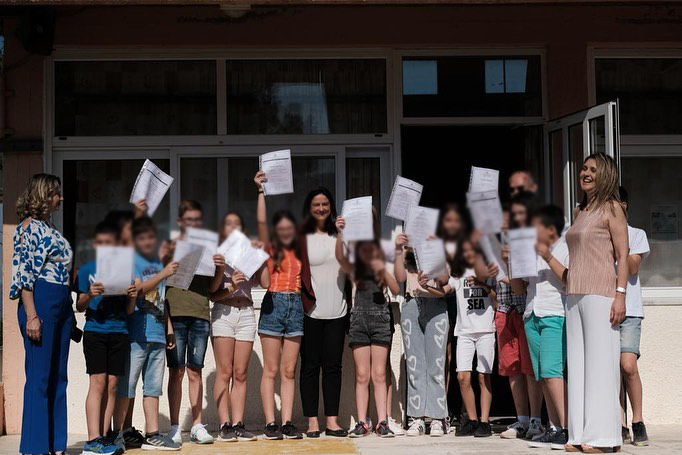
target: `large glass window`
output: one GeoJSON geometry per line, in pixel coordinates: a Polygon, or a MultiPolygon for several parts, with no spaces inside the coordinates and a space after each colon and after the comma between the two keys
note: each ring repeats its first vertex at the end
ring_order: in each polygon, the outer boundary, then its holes
{"type": "MultiPolygon", "coordinates": [[[[216,229],[222,216],[228,211],[235,211],[244,217],[246,231],[249,236],[257,236],[257,228],[255,215],[257,198],[257,192],[253,179],[258,169],[258,157],[236,157],[234,158],[181,158],[181,194],[183,198],[199,200],[204,209],[204,224],[207,228],[216,229]]],[[[267,197],[267,206],[269,219],[277,211],[283,209],[291,210],[297,220],[301,221],[301,212],[307,192],[322,185],[335,194],[335,158],[331,156],[294,156],[292,160],[294,183],[294,193],[267,197]]]]}
{"type": "MultiPolygon", "coordinates": [[[[64,232],[67,239],[71,242],[75,255],[75,266],[77,267],[95,258],[91,243],[95,227],[112,210],[132,210],[133,206],[128,201],[137,176],[144,160],[124,160],[112,159],[110,160],[66,160],[63,165],[63,187],[64,201],[63,208],[64,232]]],[[[160,240],[169,238],[169,198],[165,197],[152,217],[156,223],[160,240]]],[[[164,171],[169,173],[169,160],[151,160],[164,171]]]]}
{"type": "Polygon", "coordinates": [[[621,161],[623,186],[629,191],[628,222],[631,226],[643,229],[647,232],[652,253],[642,264],[640,275],[643,286],[658,287],[682,286],[682,236],[680,232],[680,211],[682,207],[682,157],[665,158],[661,157],[623,157],[621,161]]]}
{"type": "Polygon", "coordinates": [[[597,58],[595,62],[596,94],[598,103],[619,99],[621,133],[634,135],[651,134],[682,134],[682,58],[597,58]]]}
{"type": "Polygon", "coordinates": [[[514,56],[492,57],[411,57],[403,59],[403,117],[443,117],[542,116],[541,56],[514,56]]]}
{"type": "Polygon", "coordinates": [[[382,59],[354,59],[320,60],[227,60],[227,134],[364,134],[387,133],[386,61],[382,59]]]}
{"type": "Polygon", "coordinates": [[[200,135],[217,133],[216,98],[216,61],[183,60],[179,61],[59,61],[55,63],[55,136],[162,135],[200,135]]]}

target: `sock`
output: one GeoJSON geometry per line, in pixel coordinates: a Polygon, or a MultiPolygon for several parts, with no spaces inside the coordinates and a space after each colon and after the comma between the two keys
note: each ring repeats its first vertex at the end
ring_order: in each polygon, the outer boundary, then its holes
{"type": "Polygon", "coordinates": [[[520,423],[525,426],[528,426],[529,422],[529,417],[527,416],[518,416],[518,418],[517,418],[520,423]]]}
{"type": "Polygon", "coordinates": [[[541,418],[539,417],[534,417],[534,416],[530,418],[530,420],[531,424],[532,422],[539,423],[537,424],[541,425],[541,418]]]}
{"type": "Polygon", "coordinates": [[[124,434],[130,432],[133,430],[133,427],[129,427],[129,428],[123,430],[120,432],[124,434]]]}
{"type": "Polygon", "coordinates": [[[147,433],[146,433],[145,437],[148,438],[152,437],[153,436],[159,435],[159,431],[157,430],[158,431],[147,433]]]}

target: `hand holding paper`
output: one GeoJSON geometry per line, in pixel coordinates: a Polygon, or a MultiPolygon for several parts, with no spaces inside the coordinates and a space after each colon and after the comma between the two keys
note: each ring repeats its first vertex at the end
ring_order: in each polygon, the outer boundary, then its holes
{"type": "Polygon", "coordinates": [[[203,250],[202,256],[198,268],[194,274],[206,276],[213,276],[215,273],[215,265],[212,257],[215,251],[217,250],[219,237],[217,233],[208,230],[189,227],[186,230],[186,240],[190,243],[201,246],[203,250]]]}
{"type": "Polygon", "coordinates": [[[294,193],[292,163],[290,150],[281,150],[264,154],[259,157],[260,168],[265,174],[267,181],[263,182],[262,187],[265,195],[273,195],[290,193],[294,193]]]}
{"type": "Polygon", "coordinates": [[[484,234],[495,234],[501,232],[504,222],[502,210],[497,190],[482,192],[475,193],[471,192],[467,194],[468,205],[476,228],[484,234]]]}
{"type": "Polygon", "coordinates": [[[174,179],[160,169],[154,163],[147,159],[143,165],[138,175],[131,194],[130,202],[134,204],[143,199],[146,201],[148,216],[153,216],[161,201],[170,187],[174,179]]]}
{"type": "Polygon", "coordinates": [[[537,254],[535,250],[535,246],[537,242],[537,230],[533,227],[514,229],[508,231],[510,254],[510,275],[511,279],[533,277],[537,276],[537,254]]]}
{"type": "Polygon", "coordinates": [[[412,205],[408,209],[407,216],[405,222],[405,234],[407,235],[410,247],[425,241],[436,233],[439,214],[439,210],[435,209],[412,205]]]}
{"type": "Polygon", "coordinates": [[[446,263],[445,249],[442,239],[437,238],[418,243],[415,247],[415,256],[417,263],[418,270],[422,272],[429,279],[434,279],[440,276],[447,275],[448,271],[446,263]]]}
{"type": "Polygon", "coordinates": [[[95,281],[102,284],[103,288],[102,295],[126,295],[133,279],[133,275],[134,251],[132,247],[108,246],[98,246],[96,249],[96,276],[95,281]]]}
{"type": "Polygon", "coordinates": [[[178,267],[176,273],[167,279],[166,285],[186,290],[188,289],[196,272],[202,257],[204,250],[203,246],[191,243],[186,240],[178,240],[175,244],[175,249],[173,257],[173,262],[178,262],[178,267]]]}
{"type": "Polygon", "coordinates": [[[218,249],[218,253],[224,256],[226,263],[232,268],[241,272],[250,279],[260,268],[269,257],[267,253],[261,249],[254,248],[251,244],[251,241],[240,231],[234,230],[226,240],[222,243],[218,249]]]}
{"type": "Polygon", "coordinates": [[[345,222],[345,226],[343,230],[343,241],[353,241],[372,240],[374,236],[372,206],[372,196],[351,199],[344,201],[342,209],[342,216],[345,222]]]}
{"type": "Polygon", "coordinates": [[[494,235],[483,235],[480,239],[479,243],[488,263],[493,264],[498,268],[498,273],[495,278],[498,282],[507,276],[505,261],[502,260],[501,254],[502,246],[494,235]]]}

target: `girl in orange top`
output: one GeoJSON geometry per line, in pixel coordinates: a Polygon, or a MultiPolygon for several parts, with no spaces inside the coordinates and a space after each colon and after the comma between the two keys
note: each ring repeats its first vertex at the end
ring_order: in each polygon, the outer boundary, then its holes
{"type": "Polygon", "coordinates": [[[258,188],[257,217],[259,238],[272,258],[267,261],[271,277],[269,288],[261,307],[258,329],[263,351],[263,371],[260,390],[266,422],[264,433],[265,439],[301,439],[302,435],[291,421],[295,391],[295,373],[303,334],[304,312],[301,297],[301,272],[302,266],[298,252],[296,222],[290,211],[282,210],[274,213],[271,233],[266,222],[266,208],[265,195],[261,184],[267,181],[264,171],[259,171],[254,179],[258,188]],[[275,380],[281,360],[280,378],[282,407],[281,412],[281,427],[275,423],[275,401],[274,394],[275,380]]]}

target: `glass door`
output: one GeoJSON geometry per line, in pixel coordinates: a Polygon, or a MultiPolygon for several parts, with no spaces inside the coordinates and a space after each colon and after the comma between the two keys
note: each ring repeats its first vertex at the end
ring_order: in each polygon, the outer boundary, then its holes
{"type": "Polygon", "coordinates": [[[581,195],[577,182],[582,163],[586,157],[593,153],[602,152],[613,157],[619,162],[620,158],[619,124],[618,117],[618,101],[612,101],[563,117],[548,122],[544,128],[545,132],[546,186],[545,190],[548,198],[558,205],[562,207],[568,219],[572,220],[574,207],[578,205],[581,195]]]}

